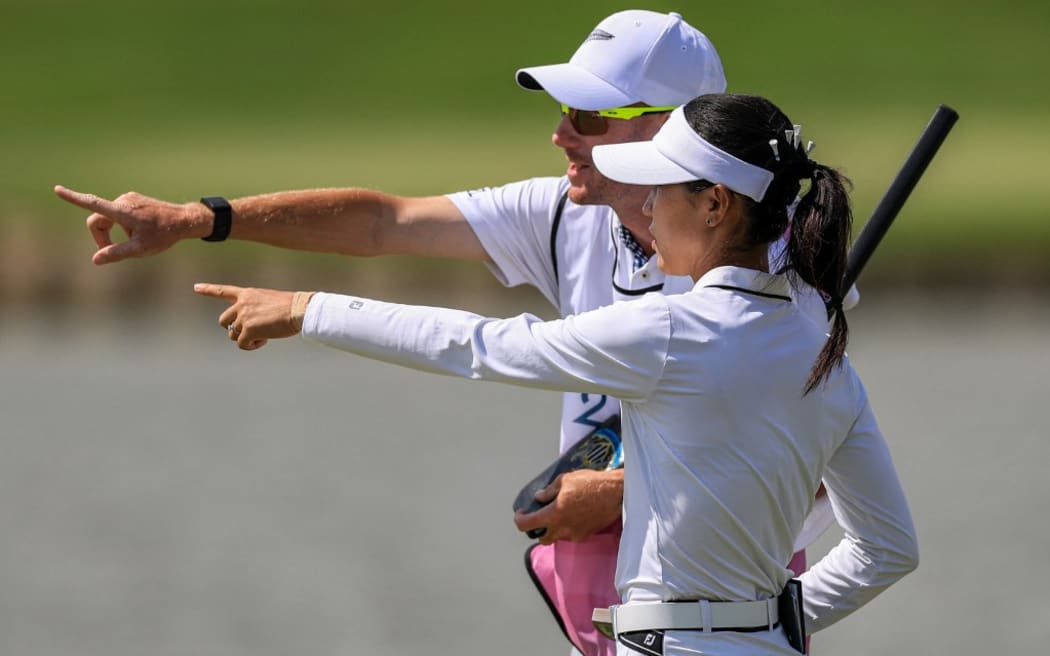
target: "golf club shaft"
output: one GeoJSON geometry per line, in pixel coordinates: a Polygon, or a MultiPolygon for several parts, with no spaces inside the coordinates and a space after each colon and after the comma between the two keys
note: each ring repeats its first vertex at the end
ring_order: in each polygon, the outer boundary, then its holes
{"type": "Polygon", "coordinates": [[[945,105],[940,105],[888,189],[860,233],[849,253],[844,281],[843,290],[848,290],[856,281],[864,267],[888,230],[912,191],[957,120],[959,114],[945,105]]]}

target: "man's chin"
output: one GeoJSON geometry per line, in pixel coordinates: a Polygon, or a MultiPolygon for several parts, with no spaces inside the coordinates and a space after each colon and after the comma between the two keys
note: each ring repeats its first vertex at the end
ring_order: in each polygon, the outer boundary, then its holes
{"type": "Polygon", "coordinates": [[[572,185],[568,191],[568,197],[574,204],[581,205],[585,205],[594,204],[590,197],[588,189],[584,186],[580,186],[572,185]]]}
{"type": "Polygon", "coordinates": [[[606,201],[601,193],[591,185],[584,184],[579,181],[574,182],[570,178],[570,186],[568,192],[568,198],[574,203],[580,205],[596,205],[605,204],[606,201]]]}

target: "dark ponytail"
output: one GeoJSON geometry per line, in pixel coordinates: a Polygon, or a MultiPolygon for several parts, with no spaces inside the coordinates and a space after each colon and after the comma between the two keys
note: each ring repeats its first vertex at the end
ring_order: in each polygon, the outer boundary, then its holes
{"type": "Polygon", "coordinates": [[[795,209],[783,263],[770,263],[773,270],[781,270],[817,289],[827,300],[833,319],[829,337],[818,357],[806,383],[806,395],[822,383],[843,360],[848,339],[848,326],[841,306],[846,290],[842,289],[852,225],[852,213],[847,190],[848,180],[836,170],[812,161],[801,143],[797,146],[784,133],[792,131],[793,125],[780,109],[764,98],[737,94],[711,94],[694,99],[683,108],[687,121],[706,141],[742,160],[772,172],[774,177],[760,203],[741,195],[749,225],[741,248],[747,249],[776,240],[789,228],[789,209],[800,193],[803,181],[809,180],[809,187],[795,209]],[[777,143],[776,151],[769,143],[773,138],[777,143]]]}
{"type": "Polygon", "coordinates": [[[846,187],[847,181],[838,171],[820,164],[815,164],[810,188],[797,205],[785,254],[795,275],[825,295],[832,323],[828,339],[819,355],[805,388],[806,394],[827,378],[844,357],[848,338],[848,325],[842,306],[843,298],[847,291],[843,287],[852,222],[852,212],[846,187]]]}

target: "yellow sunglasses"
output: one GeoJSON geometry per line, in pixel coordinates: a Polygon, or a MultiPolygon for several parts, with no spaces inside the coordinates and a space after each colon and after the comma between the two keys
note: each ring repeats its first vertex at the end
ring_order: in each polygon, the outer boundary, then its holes
{"type": "Polygon", "coordinates": [[[605,134],[608,129],[607,118],[614,118],[624,120],[632,119],[642,115],[653,113],[665,113],[674,110],[675,106],[643,107],[632,106],[598,110],[582,110],[571,108],[567,105],[560,104],[562,115],[568,115],[570,121],[574,128],[580,135],[593,136],[605,134]]]}

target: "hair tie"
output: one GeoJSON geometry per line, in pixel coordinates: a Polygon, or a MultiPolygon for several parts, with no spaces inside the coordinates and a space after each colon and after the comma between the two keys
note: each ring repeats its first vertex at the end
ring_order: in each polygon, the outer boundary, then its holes
{"type": "Polygon", "coordinates": [[[813,179],[817,170],[816,163],[806,157],[805,159],[794,162],[788,167],[794,178],[796,175],[798,179],[813,179]]]}
{"type": "Polygon", "coordinates": [[[820,293],[825,303],[825,307],[827,314],[827,318],[830,320],[833,316],[837,315],[841,316],[844,312],[843,305],[843,297],[839,296],[832,296],[820,291],[820,293]]]}
{"type": "Polygon", "coordinates": [[[827,305],[829,312],[833,312],[841,316],[844,311],[843,306],[844,302],[842,296],[835,296],[830,299],[827,305]]]}

